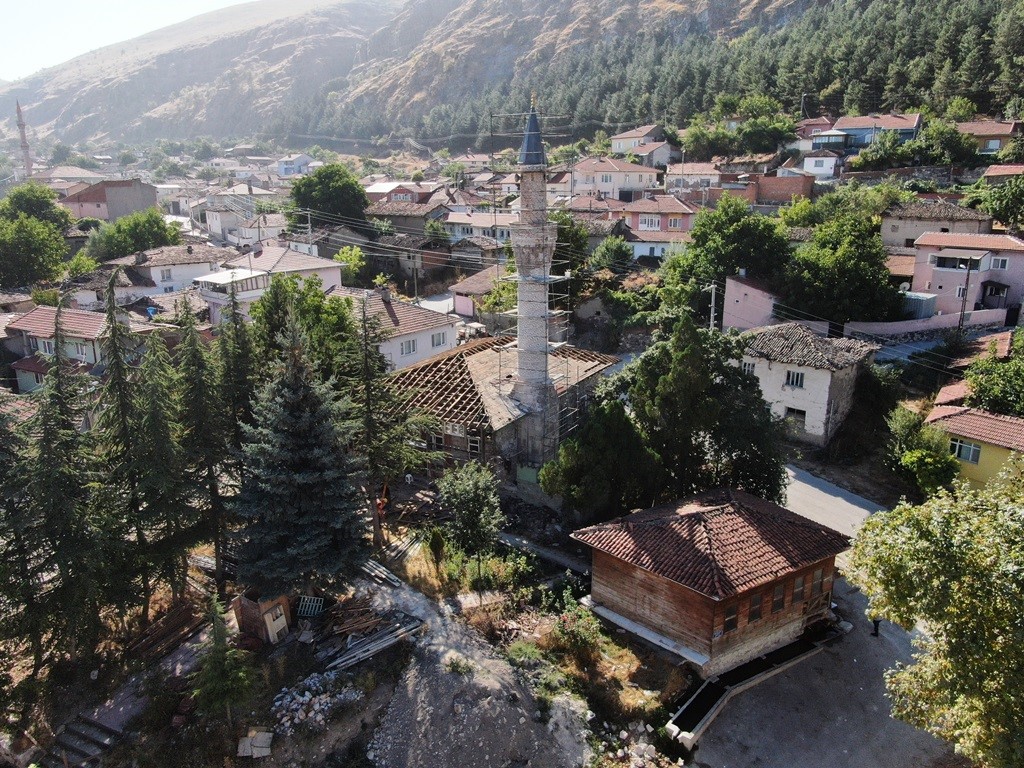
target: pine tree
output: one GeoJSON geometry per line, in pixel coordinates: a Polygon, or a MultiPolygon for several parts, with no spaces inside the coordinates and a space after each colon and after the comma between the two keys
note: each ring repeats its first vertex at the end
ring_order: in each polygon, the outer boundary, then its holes
{"type": "Polygon", "coordinates": [[[183,478],[183,454],[178,440],[180,428],[175,421],[172,393],[175,385],[175,375],[165,341],[155,333],[148,338],[139,374],[134,406],[137,416],[136,433],[129,456],[132,471],[138,479],[137,491],[141,510],[141,525],[151,540],[146,556],[158,576],[171,585],[175,596],[182,594],[187,566],[185,556],[188,546],[194,543],[195,514],[187,500],[183,478]]]}
{"type": "Polygon", "coordinates": [[[191,679],[195,701],[200,712],[212,718],[219,718],[223,711],[228,727],[232,724],[233,707],[244,700],[253,686],[255,678],[253,669],[247,662],[247,656],[245,652],[231,646],[229,642],[223,607],[215,598],[210,602],[209,613],[211,624],[210,635],[197,669],[191,679]]]}
{"type": "Polygon", "coordinates": [[[181,430],[180,442],[184,469],[185,494],[191,506],[204,511],[207,518],[207,528],[214,543],[215,559],[215,579],[220,587],[223,583],[223,550],[225,514],[220,467],[225,455],[224,420],[215,380],[215,370],[208,352],[199,336],[194,317],[186,307],[179,307],[178,324],[181,330],[181,338],[174,359],[177,376],[176,411],[181,430]]]}
{"type": "Polygon", "coordinates": [[[241,312],[233,287],[222,323],[218,346],[218,386],[228,422],[227,426],[229,443],[234,452],[240,450],[243,438],[243,426],[252,424],[252,403],[254,384],[254,351],[249,329],[241,312]]]}
{"type": "Polygon", "coordinates": [[[351,438],[332,392],[318,378],[306,354],[305,341],[296,321],[291,320],[281,338],[286,342],[285,357],[258,395],[254,411],[255,426],[245,428],[241,489],[233,507],[243,524],[239,554],[239,581],[271,597],[299,589],[333,587],[348,580],[369,554],[365,514],[351,478],[353,469],[345,448],[351,438]]]}

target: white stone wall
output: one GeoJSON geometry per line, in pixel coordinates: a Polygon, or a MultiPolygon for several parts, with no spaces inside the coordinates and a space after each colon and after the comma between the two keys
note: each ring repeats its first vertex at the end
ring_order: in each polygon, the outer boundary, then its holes
{"type": "Polygon", "coordinates": [[[826,428],[829,412],[829,397],[832,374],[828,371],[819,370],[805,366],[791,365],[769,361],[744,354],[743,363],[754,363],[754,374],[758,379],[763,397],[771,408],[773,414],[784,419],[788,408],[806,411],[804,435],[793,435],[821,445],[827,440],[826,428]],[[787,371],[803,372],[804,376],[803,388],[786,385],[787,371]]]}

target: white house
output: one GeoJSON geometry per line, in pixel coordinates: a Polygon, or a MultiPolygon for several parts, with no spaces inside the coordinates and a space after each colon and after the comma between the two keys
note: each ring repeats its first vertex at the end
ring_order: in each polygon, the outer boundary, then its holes
{"type": "Polygon", "coordinates": [[[717,164],[713,162],[684,162],[668,166],[665,173],[665,190],[686,188],[717,187],[721,185],[722,173],[717,164]]]}
{"type": "Polygon", "coordinates": [[[279,176],[285,176],[302,175],[309,172],[309,165],[313,160],[312,156],[302,153],[290,154],[277,160],[277,172],[279,176]]]}
{"type": "Polygon", "coordinates": [[[764,400],[769,404],[774,415],[785,419],[794,438],[818,445],[826,445],[842,424],[852,406],[859,370],[872,363],[878,347],[853,339],[821,337],[800,323],[786,323],[751,331],[741,363],[743,370],[757,377],[764,400]]]}
{"type": "Polygon", "coordinates": [[[458,326],[463,322],[458,315],[440,313],[394,297],[387,289],[368,290],[343,287],[333,290],[332,295],[351,299],[355,312],[361,313],[364,305],[368,316],[377,320],[390,335],[379,347],[392,369],[401,369],[456,347],[458,326]]]}
{"type": "Polygon", "coordinates": [[[625,155],[636,148],[649,143],[663,142],[665,138],[664,130],[659,126],[654,124],[643,126],[614,135],[610,139],[613,154],[625,155]]]}
{"type": "Polygon", "coordinates": [[[915,200],[910,202],[893,205],[882,214],[881,233],[883,245],[909,248],[913,248],[918,238],[927,233],[988,234],[992,232],[992,217],[984,212],[968,208],[943,200],[933,201],[915,200]]]}
{"type": "Polygon", "coordinates": [[[631,200],[642,195],[645,191],[654,189],[657,185],[657,172],[648,167],[610,158],[587,158],[573,165],[572,194],[577,195],[603,195],[622,200],[631,200]]]}
{"type": "Polygon", "coordinates": [[[237,242],[239,226],[248,219],[250,215],[248,211],[224,207],[206,207],[206,228],[212,238],[225,242],[237,242]]]}
{"type": "Polygon", "coordinates": [[[474,237],[488,237],[503,242],[509,240],[511,236],[511,227],[519,222],[519,213],[500,213],[493,211],[476,211],[467,213],[450,212],[445,215],[444,224],[453,241],[474,237]]]}
{"type": "Polygon", "coordinates": [[[817,177],[824,178],[831,178],[837,175],[837,164],[841,162],[841,158],[840,154],[826,149],[820,149],[805,154],[803,158],[803,170],[817,177]]]}
{"type": "Polygon", "coordinates": [[[279,237],[288,227],[287,217],[282,213],[263,213],[238,224],[235,233],[227,238],[229,242],[238,245],[252,245],[258,242],[279,237]]]}

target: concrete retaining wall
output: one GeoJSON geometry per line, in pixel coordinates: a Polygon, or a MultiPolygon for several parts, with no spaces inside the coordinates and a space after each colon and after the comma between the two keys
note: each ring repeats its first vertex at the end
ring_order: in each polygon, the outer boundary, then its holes
{"type": "MultiPolygon", "coordinates": [[[[950,313],[922,319],[892,322],[848,322],[843,329],[846,337],[861,335],[892,337],[951,329],[958,326],[960,319],[959,313],[950,313]]],[[[964,313],[964,327],[989,326],[1001,326],[1005,324],[1006,309],[993,309],[991,310],[980,310],[964,313]]]]}

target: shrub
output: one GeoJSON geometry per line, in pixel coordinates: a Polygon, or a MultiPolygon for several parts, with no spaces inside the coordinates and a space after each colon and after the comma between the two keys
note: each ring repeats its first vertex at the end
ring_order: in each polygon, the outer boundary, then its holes
{"type": "Polygon", "coordinates": [[[600,623],[593,613],[578,603],[568,586],[562,596],[563,609],[556,619],[554,630],[556,646],[583,657],[592,655],[597,649],[602,638],[600,623]]]}
{"type": "Polygon", "coordinates": [[[509,660],[513,665],[522,667],[529,666],[541,659],[541,652],[536,644],[522,640],[517,640],[510,644],[506,650],[506,654],[509,660]]]}

